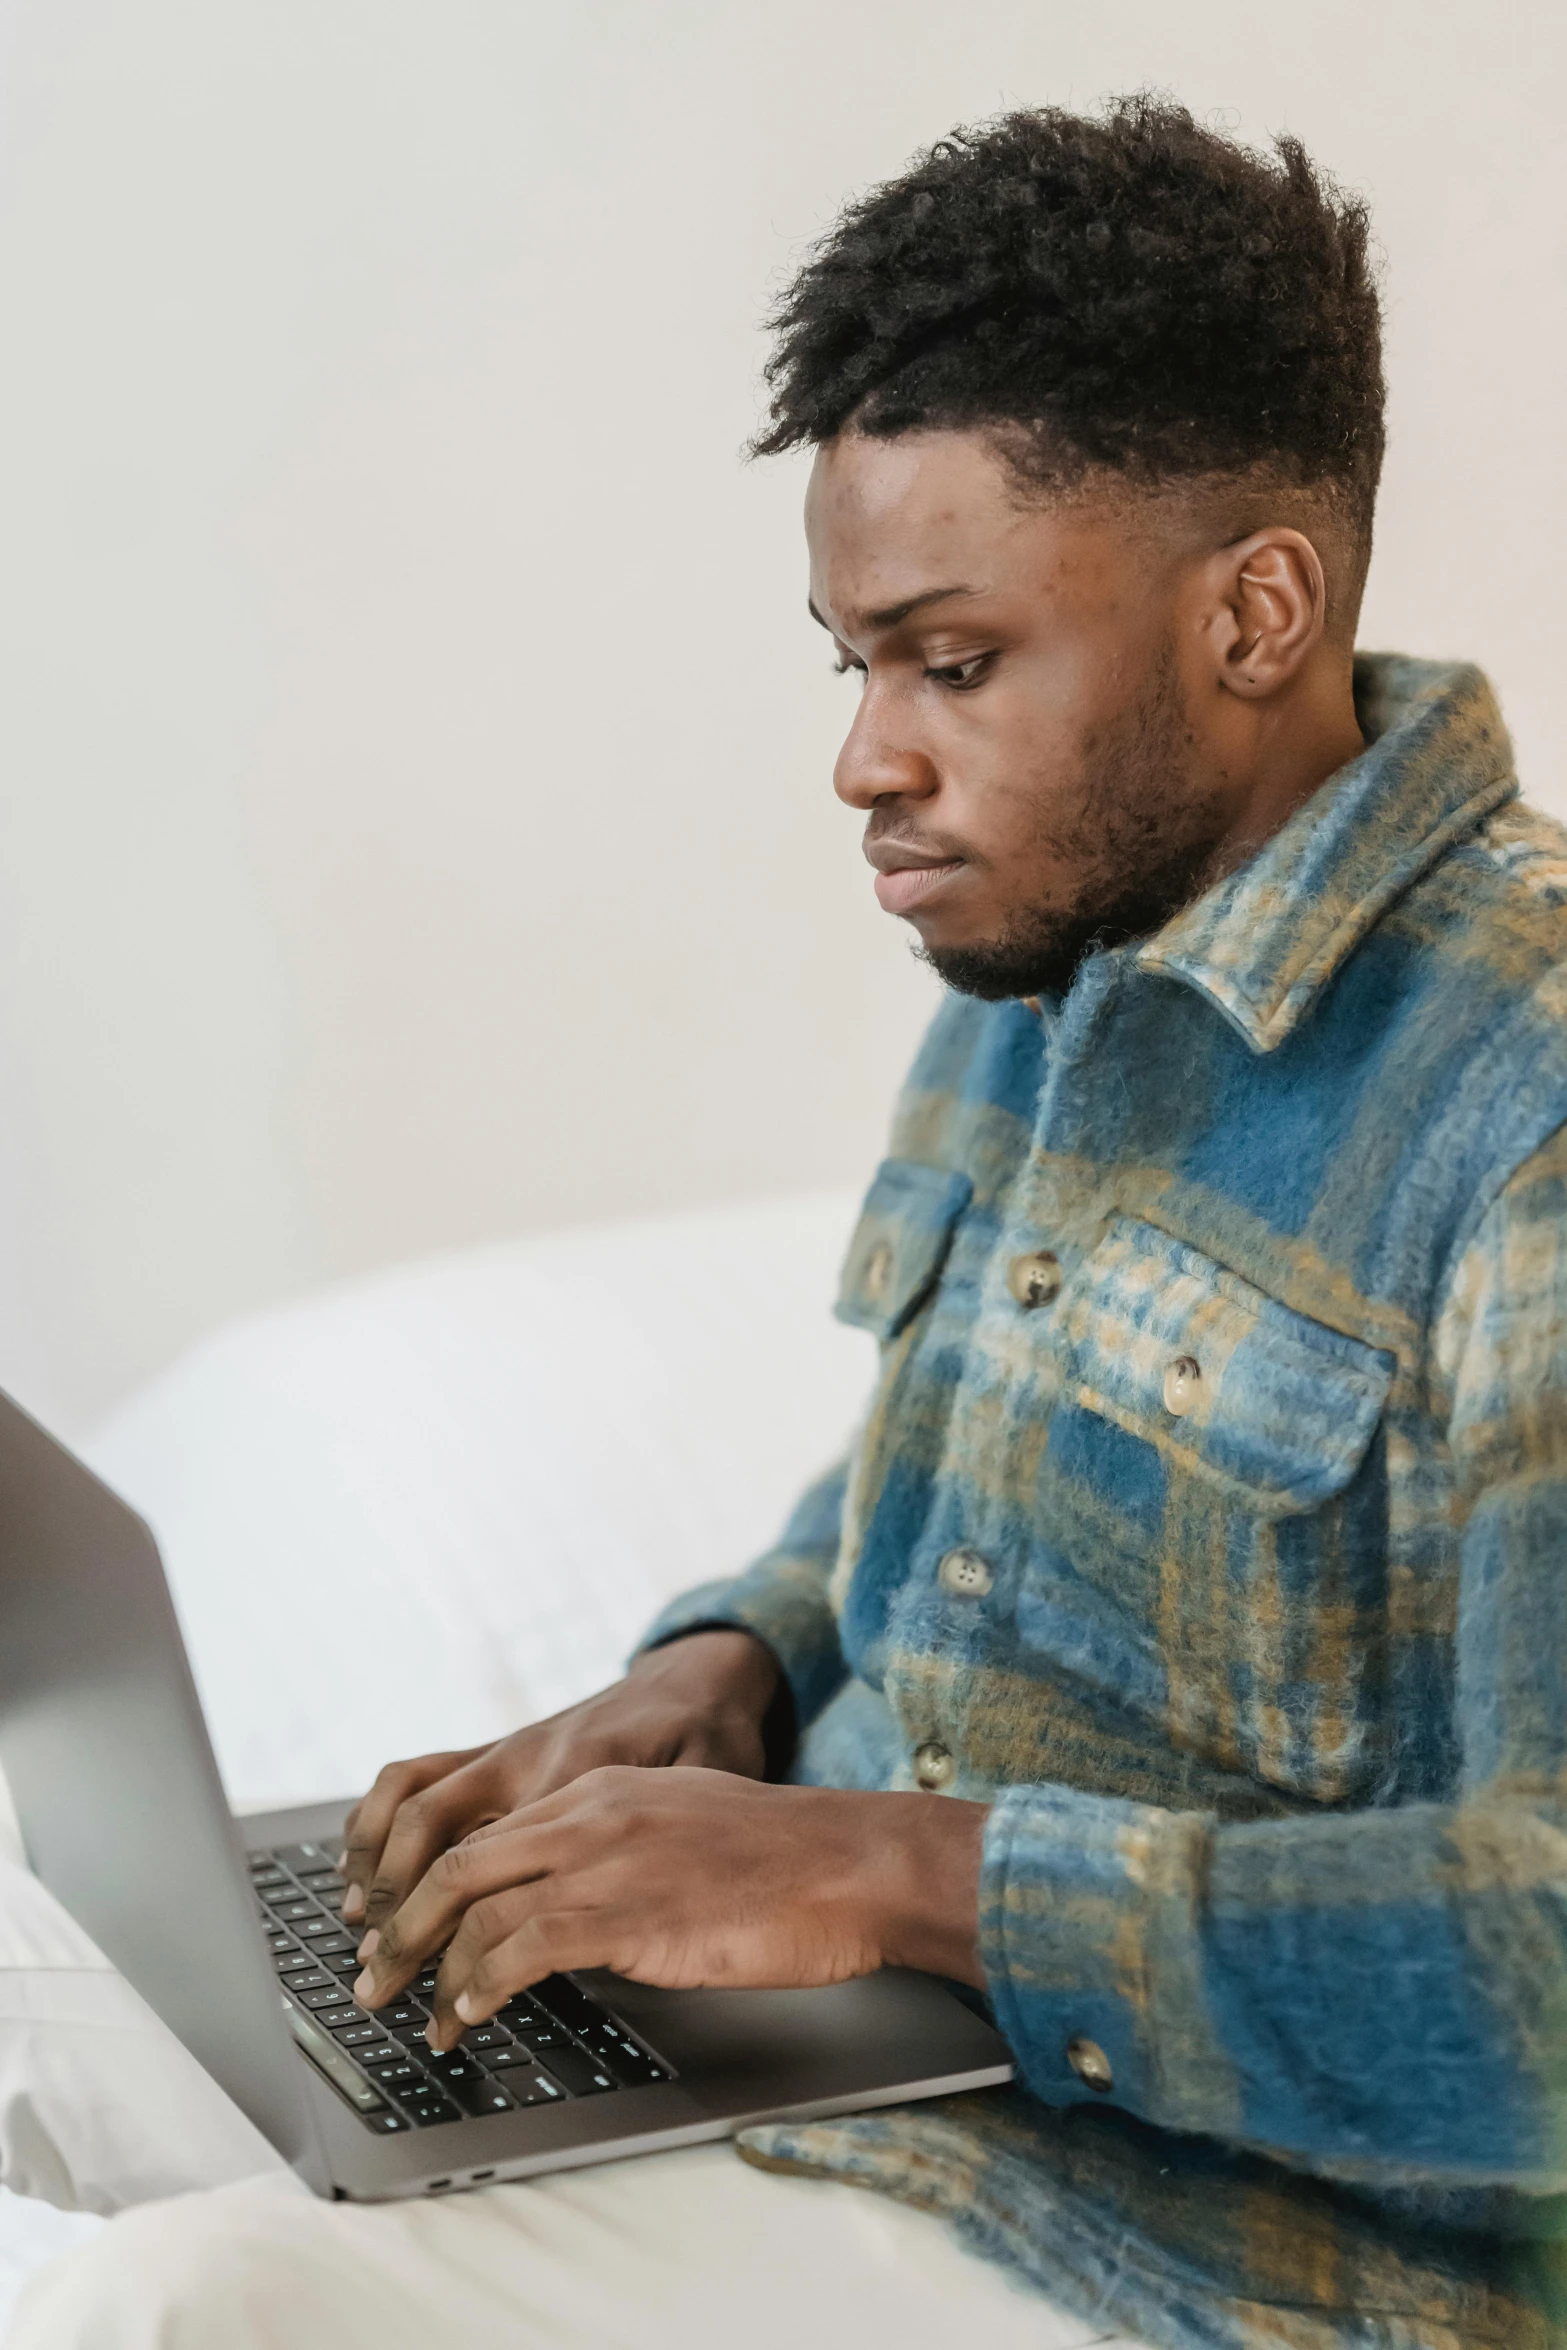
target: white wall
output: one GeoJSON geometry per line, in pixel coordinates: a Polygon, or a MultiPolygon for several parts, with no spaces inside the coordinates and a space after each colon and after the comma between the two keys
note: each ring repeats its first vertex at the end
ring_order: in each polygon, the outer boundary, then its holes
{"type": "Polygon", "coordinates": [[[1255,137],[1287,126],[1374,199],[1390,277],[1393,444],[1367,637],[1488,660],[1502,684],[1535,795],[1566,810],[1555,546],[1563,525],[1561,10],[1512,0],[1306,0],[1292,12],[1164,0],[728,0],[11,0],[0,125],[0,790],[0,1379],[73,1421],[235,1308],[375,1262],[532,1226],[849,1178],[874,1157],[890,1091],[930,999],[895,930],[878,916],[828,774],[844,696],[804,615],[796,466],[743,469],[767,287],[843,196],[961,117],[1156,82],[1255,137]]]}

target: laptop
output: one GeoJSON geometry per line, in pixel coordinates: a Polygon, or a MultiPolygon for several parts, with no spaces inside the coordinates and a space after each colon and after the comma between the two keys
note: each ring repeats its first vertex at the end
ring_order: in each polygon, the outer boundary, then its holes
{"type": "MultiPolygon", "coordinates": [[[[809,1990],[658,1990],[602,1971],[550,1977],[443,2058],[423,2041],[425,1976],[396,2004],[366,2015],[351,2000],[356,1935],[342,1926],[335,1861],[347,1800],[236,1819],[224,1795],[158,1552],[146,1524],[12,1402],[0,1395],[0,1755],[32,1868],[112,1962],[304,2180],[322,2196],[379,2199],[443,2192],[717,2138],[765,2120],[811,2118],[999,2084],[1013,2071],[1004,2042],[948,1985],[904,1970],[809,1990]]],[[[333,1636],[302,1621],[300,1639],[333,1636]]]]}

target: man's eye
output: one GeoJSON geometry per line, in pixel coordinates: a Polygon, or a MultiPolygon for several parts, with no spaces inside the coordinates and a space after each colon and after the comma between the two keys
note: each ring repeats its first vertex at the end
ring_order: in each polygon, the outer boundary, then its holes
{"type": "Polygon", "coordinates": [[[970,691],[981,682],[991,666],[994,656],[988,652],[960,663],[928,666],[925,672],[926,677],[952,691],[970,691]]]}

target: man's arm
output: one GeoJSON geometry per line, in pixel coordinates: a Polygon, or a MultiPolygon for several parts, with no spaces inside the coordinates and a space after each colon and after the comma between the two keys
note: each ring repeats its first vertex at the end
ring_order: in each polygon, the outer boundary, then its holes
{"type": "Polygon", "coordinates": [[[1052,1787],[1003,1793],[989,1819],[981,1897],[982,1948],[996,2013],[1034,2091],[1055,2104],[1101,2094],[1172,2127],[1265,2145],[1333,2173],[1558,2188],[1567,2183],[1567,1138],[1558,1136],[1515,1176],[1485,1216],[1457,1271],[1436,1337],[1436,1380],[1450,1393],[1449,1434],[1465,1519],[1456,1642],[1461,1779],[1457,1802],[1235,1824],[1052,1787]]]}
{"type": "Polygon", "coordinates": [[[449,2049],[466,2025],[487,2020],[515,1993],[555,1971],[605,1966],[639,1981],[671,1987],[810,1987],[901,1965],[981,1984],[976,1929],[985,1806],[923,1795],[770,1785],[706,1770],[597,1770],[445,1851],[368,1948],[354,1995],[372,2008],[399,1994],[433,1953],[446,1949],[432,2000],[431,2041],[449,2049]]]}
{"type": "Polygon", "coordinates": [[[345,1921],[377,1930],[402,1903],[438,1855],[487,1824],[552,1794],[587,1773],[615,1766],[689,1766],[751,1777],[774,1775],[786,1759],[796,1727],[808,1722],[841,1681],[845,1671],[826,1591],[837,1549],[845,1471],[839,1468],[817,1482],[799,1503],[778,1546],[741,1577],[703,1587],[667,1608],[622,1681],[554,1717],[484,1746],[390,1762],[347,1819],[343,1860],[345,1921]]]}
{"type": "Polygon", "coordinates": [[[807,1490],[791,1515],[779,1543],[743,1575],[692,1589],[665,1608],[647,1635],[643,1652],[701,1629],[723,1626],[747,1631],[763,1643],[777,1661],[793,1705],[793,1726],[801,1731],[813,1721],[844,1681],[847,1670],[828,1590],[838,1553],[848,1469],[847,1462],[836,1465],[807,1490]]]}

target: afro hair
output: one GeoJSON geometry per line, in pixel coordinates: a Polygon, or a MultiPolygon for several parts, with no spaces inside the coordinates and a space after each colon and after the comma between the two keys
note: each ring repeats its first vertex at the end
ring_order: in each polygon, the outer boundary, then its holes
{"type": "Polygon", "coordinates": [[[1331,488],[1366,546],[1384,445],[1380,318],[1365,205],[1340,193],[1288,136],[1267,157],[1197,123],[1186,109],[1147,94],[1114,100],[1095,118],[1055,108],[1013,112],[983,127],[954,130],[897,177],[850,204],[807,258],[771,314],[770,417],[751,445],[761,455],[824,442],[844,429],[885,437],[920,428],[1003,428],[1011,460],[1038,481],[1059,484],[1103,468],[1150,486],[1200,476],[1266,473],[1301,488],[1331,488]]]}

